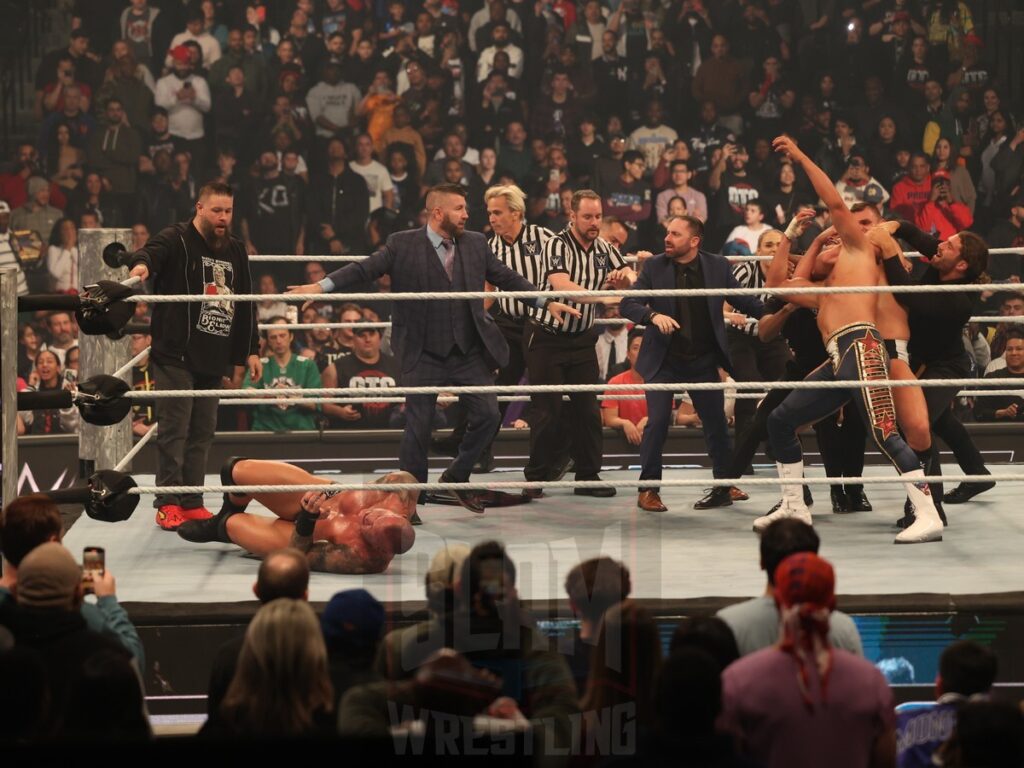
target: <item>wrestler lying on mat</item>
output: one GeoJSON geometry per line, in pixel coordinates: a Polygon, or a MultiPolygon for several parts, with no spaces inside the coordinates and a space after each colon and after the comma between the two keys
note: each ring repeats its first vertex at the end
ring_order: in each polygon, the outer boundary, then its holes
{"type": "MultiPolygon", "coordinates": [[[[225,493],[222,510],[211,519],[187,521],[177,529],[178,535],[190,542],[199,543],[215,542],[232,543],[259,556],[288,545],[306,553],[311,570],[343,574],[381,573],[386,570],[394,556],[409,551],[416,537],[410,519],[416,508],[417,493],[413,491],[392,491],[383,487],[390,483],[415,483],[415,478],[406,472],[392,472],[378,479],[381,489],[336,492],[330,491],[240,495],[225,493]],[[277,519],[246,513],[246,508],[254,499],[276,515],[277,519]]],[[[222,467],[221,478],[224,485],[296,485],[327,484],[331,482],[285,462],[232,458],[222,467]]]]}

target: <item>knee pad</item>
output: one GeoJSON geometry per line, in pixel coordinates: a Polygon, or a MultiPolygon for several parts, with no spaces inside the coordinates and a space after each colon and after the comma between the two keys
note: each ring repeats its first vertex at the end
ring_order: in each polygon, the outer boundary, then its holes
{"type": "Polygon", "coordinates": [[[242,457],[234,456],[228,458],[221,467],[220,474],[220,478],[223,485],[233,485],[237,484],[233,477],[233,471],[236,464],[247,459],[247,457],[242,457]]]}

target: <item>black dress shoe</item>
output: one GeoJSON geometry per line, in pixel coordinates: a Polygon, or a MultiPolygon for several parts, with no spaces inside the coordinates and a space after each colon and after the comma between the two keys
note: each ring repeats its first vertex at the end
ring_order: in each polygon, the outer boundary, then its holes
{"type": "Polygon", "coordinates": [[[482,453],[472,468],[472,472],[476,474],[488,473],[494,470],[496,464],[494,459],[493,452],[489,449],[482,453]]]}
{"type": "Polygon", "coordinates": [[[841,486],[830,486],[831,505],[833,514],[843,514],[848,512],[848,499],[841,486]]]}
{"type": "Polygon", "coordinates": [[[574,460],[567,455],[559,464],[555,466],[548,480],[551,481],[559,481],[563,479],[567,473],[574,468],[574,460]]]}
{"type": "Polygon", "coordinates": [[[944,495],[942,501],[951,504],[960,504],[965,503],[980,494],[994,487],[996,482],[972,483],[961,482],[956,488],[944,495]]]}
{"type": "Polygon", "coordinates": [[[448,437],[431,439],[430,444],[430,450],[435,453],[441,455],[457,457],[461,443],[461,437],[448,436],[448,437]]]}
{"type": "MultiPolygon", "coordinates": [[[[462,490],[448,489],[463,507],[475,513],[480,514],[484,513],[486,508],[480,499],[477,491],[468,489],[462,490]]],[[[468,482],[466,481],[459,481],[453,478],[445,471],[440,478],[440,482],[447,483],[468,482]]]]}
{"type": "Polygon", "coordinates": [[[803,485],[803,498],[805,506],[809,507],[813,505],[813,497],[809,485],[803,485]]]}
{"type": "Polygon", "coordinates": [[[544,489],[540,488],[522,488],[522,494],[532,499],[540,498],[544,496],[544,489]]]}
{"type": "Polygon", "coordinates": [[[719,486],[710,490],[706,496],[696,502],[693,506],[694,509],[705,509],[729,506],[733,503],[730,492],[729,486],[719,486]]]}
{"type": "MultiPolygon", "coordinates": [[[[602,498],[614,497],[618,491],[613,487],[607,487],[603,488],[578,488],[574,489],[574,495],[587,496],[602,498]]],[[[602,479],[598,476],[583,478],[576,478],[580,481],[599,481],[602,479]]]]}
{"type": "Polygon", "coordinates": [[[848,488],[846,492],[847,512],[868,512],[873,511],[873,507],[867,498],[862,487],[854,487],[852,490],[848,488]]]}

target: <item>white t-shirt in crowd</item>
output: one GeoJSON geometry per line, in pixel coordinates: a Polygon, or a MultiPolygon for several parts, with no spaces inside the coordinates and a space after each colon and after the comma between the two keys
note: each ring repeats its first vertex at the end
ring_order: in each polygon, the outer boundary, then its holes
{"type": "Polygon", "coordinates": [[[389,172],[381,163],[373,160],[368,164],[362,165],[357,161],[350,162],[349,167],[365,179],[370,195],[370,202],[369,209],[371,213],[383,206],[383,192],[393,190],[393,185],[389,172]]]}

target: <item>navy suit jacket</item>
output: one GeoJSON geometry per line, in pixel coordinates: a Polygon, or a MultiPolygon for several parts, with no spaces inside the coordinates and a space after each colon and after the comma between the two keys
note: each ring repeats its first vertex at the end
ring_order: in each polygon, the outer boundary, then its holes
{"type": "MultiPolygon", "coordinates": [[[[496,258],[482,233],[466,231],[456,239],[457,249],[453,278],[450,282],[436,250],[431,243],[424,228],[396,232],[389,237],[383,249],[362,261],[346,265],[328,275],[336,292],[357,284],[374,280],[384,274],[391,275],[391,293],[457,291],[484,291],[486,281],[502,289],[512,291],[534,291],[538,288],[496,258]]],[[[406,300],[393,303],[391,345],[402,372],[412,370],[418,362],[429,338],[442,332],[427,322],[426,300],[406,300]]],[[[508,364],[509,352],[507,343],[490,314],[484,311],[482,299],[468,300],[475,326],[488,357],[499,368],[508,364]]]]}
{"type": "MultiPolygon", "coordinates": [[[[677,314],[677,297],[672,296],[656,297],[625,297],[620,304],[620,314],[635,323],[647,325],[636,366],[637,372],[646,380],[651,380],[663,364],[670,346],[671,334],[664,334],[647,321],[653,313],[663,314],[681,321],[677,314]]],[[[643,265],[634,289],[676,289],[674,260],[662,253],[648,259],[643,265]]],[[[705,289],[740,287],[726,258],[720,255],[699,251],[705,289]]],[[[708,296],[707,300],[714,336],[718,365],[732,373],[723,314],[724,296],[708,296]]],[[[730,296],[729,303],[745,314],[759,318],[764,314],[764,305],[756,296],[730,296]]]]}

